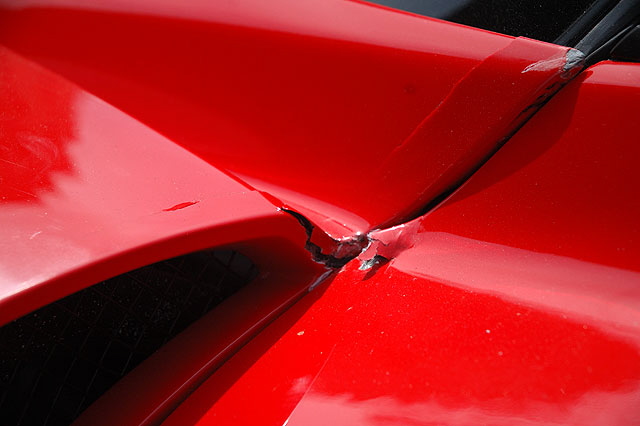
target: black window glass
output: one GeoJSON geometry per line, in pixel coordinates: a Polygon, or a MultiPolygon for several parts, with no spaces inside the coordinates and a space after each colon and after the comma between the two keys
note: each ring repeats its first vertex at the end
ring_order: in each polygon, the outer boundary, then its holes
{"type": "Polygon", "coordinates": [[[554,42],[577,20],[583,16],[597,2],[600,9],[603,3],[612,3],[608,1],[586,0],[437,0],[369,0],[371,2],[414,13],[514,36],[522,36],[549,42],[554,42]]]}

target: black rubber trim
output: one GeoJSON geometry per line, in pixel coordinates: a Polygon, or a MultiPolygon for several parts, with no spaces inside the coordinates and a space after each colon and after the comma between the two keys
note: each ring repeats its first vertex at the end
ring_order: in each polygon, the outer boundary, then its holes
{"type": "Polygon", "coordinates": [[[640,0],[621,0],[618,4],[605,15],[601,21],[597,23],[575,47],[586,55],[586,66],[590,65],[608,57],[610,50],[603,52],[603,47],[612,45],[612,41],[618,41],[627,32],[634,27],[637,22],[640,15],[640,0]]]}
{"type": "Polygon", "coordinates": [[[553,43],[561,45],[573,47],[596,25],[602,20],[602,18],[616,6],[617,2],[616,0],[598,0],[587,9],[584,14],[571,24],[560,37],[553,41],[553,43]]]}
{"type": "Polygon", "coordinates": [[[640,25],[637,25],[627,33],[622,38],[612,49],[610,57],[614,60],[629,62],[640,62],[640,25]]]}

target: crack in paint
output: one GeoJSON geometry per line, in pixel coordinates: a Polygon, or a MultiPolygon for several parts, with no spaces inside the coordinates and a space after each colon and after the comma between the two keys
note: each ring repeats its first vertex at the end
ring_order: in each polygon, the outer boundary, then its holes
{"type": "Polygon", "coordinates": [[[293,210],[284,208],[280,208],[280,210],[295,217],[305,230],[307,237],[305,245],[305,249],[311,253],[313,260],[326,266],[333,269],[339,269],[355,258],[370,245],[367,235],[361,234],[357,234],[352,237],[341,240],[337,240],[331,237],[321,229],[324,239],[329,242],[331,247],[323,247],[319,244],[313,241],[315,226],[312,222],[303,215],[293,210]],[[324,252],[327,248],[331,250],[330,254],[324,252]]]}
{"type": "MultiPolygon", "coordinates": [[[[517,114],[505,129],[507,134],[494,142],[494,148],[466,174],[454,184],[432,200],[439,200],[438,204],[429,201],[417,216],[409,217],[402,223],[388,228],[372,230],[365,234],[358,234],[339,240],[333,238],[321,229],[314,236],[314,231],[318,228],[303,215],[291,209],[281,208],[280,210],[295,217],[304,228],[307,236],[305,249],[311,253],[313,260],[326,266],[334,271],[343,267],[352,260],[357,258],[361,261],[359,269],[368,273],[375,273],[378,268],[390,262],[401,252],[413,246],[421,218],[438,205],[465,182],[480,168],[555,94],[578,74],[584,68],[585,54],[578,49],[568,49],[559,54],[526,66],[521,72],[522,74],[534,71],[547,73],[547,86],[536,91],[540,94],[517,114]],[[317,242],[324,239],[323,244],[317,242]]],[[[501,55],[506,55],[505,48],[471,68],[454,86],[450,92],[440,103],[406,139],[392,151],[392,156],[399,153],[410,145],[415,137],[420,136],[427,124],[438,120],[438,114],[443,114],[445,105],[454,104],[453,99],[467,94],[463,85],[468,85],[470,78],[474,73],[481,74],[481,66],[493,61],[501,59],[501,55]]],[[[523,42],[516,39],[513,44],[523,42]]]]}
{"type": "Polygon", "coordinates": [[[174,211],[186,208],[196,204],[200,202],[198,201],[188,201],[190,202],[185,202],[177,204],[171,207],[162,210],[166,212],[173,211],[174,211]]]}

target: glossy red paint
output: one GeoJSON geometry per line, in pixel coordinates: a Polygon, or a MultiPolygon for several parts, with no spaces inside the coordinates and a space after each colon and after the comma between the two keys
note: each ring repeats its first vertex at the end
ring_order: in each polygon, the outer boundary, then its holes
{"type": "MultiPolygon", "coordinates": [[[[0,42],[13,49],[0,48],[0,107],[9,114],[2,123],[0,222],[12,225],[0,228],[0,324],[95,282],[162,259],[213,246],[231,246],[252,257],[262,272],[258,280],[201,320],[122,381],[84,414],[77,424],[157,424],[173,412],[165,424],[479,424],[555,423],[602,424],[639,422],[640,384],[639,203],[635,183],[638,123],[628,117],[640,98],[638,65],[604,64],[592,68],[562,91],[460,190],[431,213],[400,227],[371,232],[372,246],[356,260],[281,316],[241,350],[241,345],[301,296],[326,271],[305,252],[307,235],[296,219],[277,208],[287,204],[336,237],[350,237],[405,220],[473,170],[540,103],[578,70],[566,68],[566,48],[530,40],[513,38],[355,2],[338,0],[221,2],[35,0],[0,2],[0,42]],[[380,255],[370,270],[357,268],[380,255]]],[[[312,240],[324,248],[339,246],[321,231],[312,240]]]]}
{"type": "Polygon", "coordinates": [[[461,179],[500,144],[504,137],[528,115],[528,107],[559,87],[566,77],[566,48],[526,39],[519,39],[382,8],[366,3],[342,0],[207,2],[201,0],[121,2],[96,0],[4,1],[0,17],[0,41],[23,55],[46,66],[141,121],[218,168],[224,170],[299,211],[337,239],[404,221],[461,179]]]}
{"type": "Polygon", "coordinates": [[[298,299],[326,270],[312,261],[304,246],[307,236],[297,221],[250,188],[214,168],[128,116],[58,76],[0,46],[0,106],[3,110],[0,180],[0,281],[0,325],[101,280],[157,261],[201,249],[224,246],[238,250],[251,258],[260,271],[259,277],[183,335],[116,386],[90,410],[100,416],[102,407],[136,425],[163,417],[231,353],[281,311],[298,299]],[[114,413],[109,395],[117,395],[118,410],[114,413]],[[149,376],[153,376],[154,385],[149,387],[149,376]],[[221,323],[229,324],[223,328],[214,326],[221,323]],[[175,368],[163,368],[170,362],[175,368]],[[209,337],[202,341],[203,331],[209,337]]]}
{"type": "Polygon", "coordinates": [[[138,122],[58,76],[0,46],[0,82],[3,117],[0,219],[0,322],[4,323],[96,282],[154,262],[196,250],[231,244],[244,245],[267,275],[272,264],[278,264],[283,272],[287,270],[278,259],[295,258],[297,263],[290,265],[291,276],[287,279],[303,288],[325,270],[310,260],[304,246],[306,235],[295,219],[281,211],[258,193],[209,165],[138,122]]]}
{"type": "Polygon", "coordinates": [[[640,198],[638,198],[636,160],[640,154],[637,138],[640,133],[640,124],[632,115],[640,97],[640,69],[637,65],[604,62],[586,71],[544,109],[492,160],[493,164],[500,162],[500,167],[487,168],[467,184],[444,206],[428,217],[429,230],[452,233],[473,239],[513,247],[522,247],[532,251],[568,257],[631,271],[640,271],[640,228],[637,220],[640,215],[640,198]]]}
{"type": "Polygon", "coordinates": [[[590,425],[637,424],[640,420],[640,275],[637,260],[640,253],[636,164],[640,149],[636,142],[640,124],[629,115],[640,100],[640,65],[604,63],[592,67],[558,94],[461,188],[431,213],[402,226],[372,233],[373,244],[359,259],[364,262],[376,254],[388,256],[390,260],[360,271],[358,261],[351,262],[334,280],[303,299],[249,343],[214,374],[166,420],[165,425],[210,424],[310,425],[451,424],[571,424],[590,425]]]}

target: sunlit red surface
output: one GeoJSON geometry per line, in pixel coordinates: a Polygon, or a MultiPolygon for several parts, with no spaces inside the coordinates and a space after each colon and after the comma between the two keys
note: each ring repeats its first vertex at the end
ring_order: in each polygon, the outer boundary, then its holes
{"type": "Polygon", "coordinates": [[[162,259],[209,247],[233,247],[251,256],[262,272],[256,281],[185,332],[120,382],[78,420],[78,425],[221,424],[292,425],[489,424],[640,424],[640,199],[637,188],[639,65],[607,62],[594,65],[570,82],[500,149],[506,137],[579,69],[564,70],[567,48],[531,40],[509,37],[351,1],[335,0],[252,2],[58,1],[3,1],[0,10],[0,224],[0,322],[4,323],[95,282],[162,259]],[[281,206],[303,213],[316,225],[324,249],[338,243],[322,232],[341,238],[369,232],[370,248],[317,286],[327,269],[312,260],[305,248],[307,233],[281,206]],[[465,181],[461,187],[437,207],[426,210],[443,192],[465,181]],[[368,270],[358,269],[376,255],[385,257],[368,270]]]}
{"type": "Polygon", "coordinates": [[[633,167],[638,149],[633,136],[639,133],[638,122],[627,118],[626,113],[640,98],[640,70],[634,65],[606,63],[593,67],[556,97],[454,195],[433,212],[407,225],[372,234],[378,240],[361,259],[380,253],[392,260],[368,271],[357,270],[358,263],[352,264],[328,285],[288,312],[216,373],[169,418],[166,425],[251,423],[301,425],[342,424],[634,424],[640,419],[640,278],[637,261],[639,246],[635,219],[640,213],[633,167]]]}

